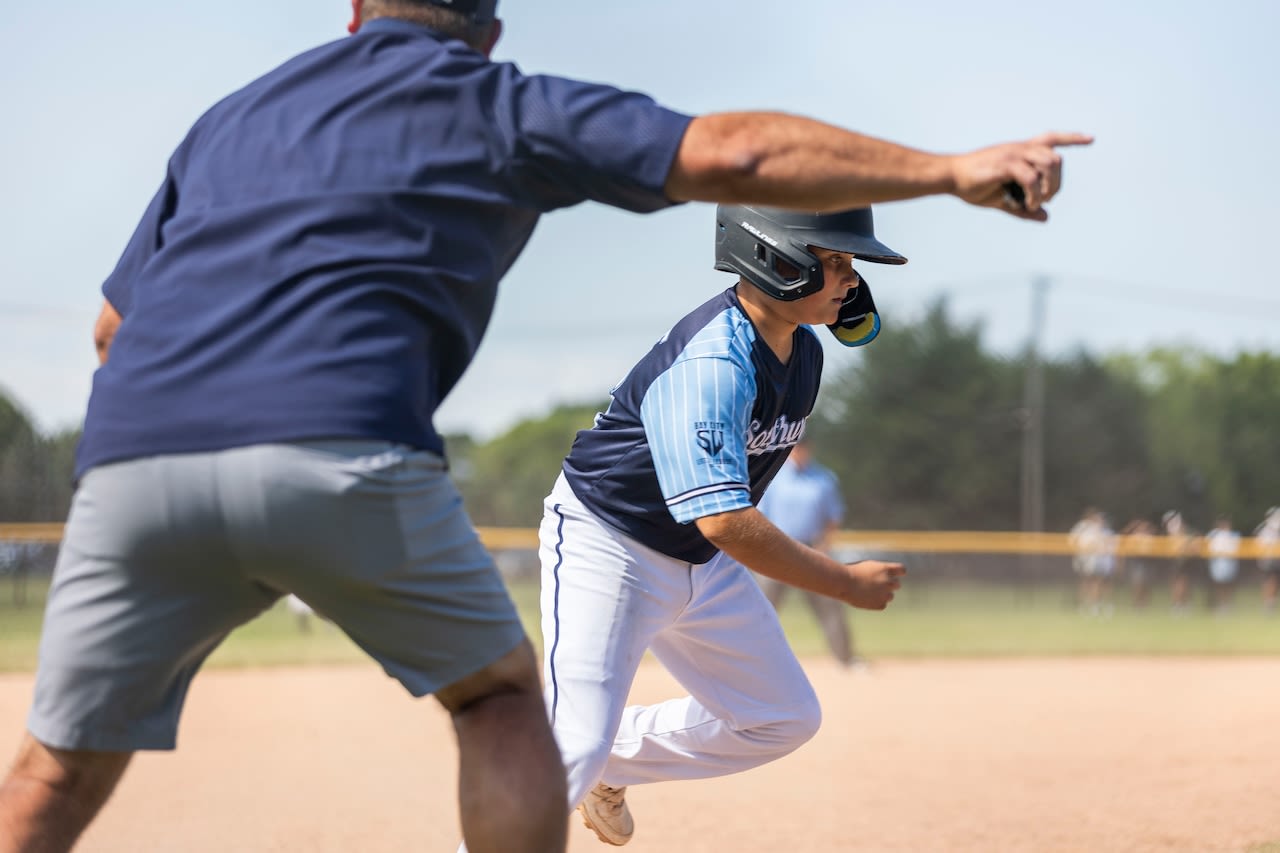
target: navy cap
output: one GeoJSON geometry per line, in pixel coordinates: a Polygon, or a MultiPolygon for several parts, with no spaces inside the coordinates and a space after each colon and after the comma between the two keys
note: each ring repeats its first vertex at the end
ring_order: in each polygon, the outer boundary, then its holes
{"type": "Polygon", "coordinates": [[[463,14],[469,17],[473,23],[481,24],[491,22],[496,16],[497,0],[427,0],[430,4],[463,14]]]}

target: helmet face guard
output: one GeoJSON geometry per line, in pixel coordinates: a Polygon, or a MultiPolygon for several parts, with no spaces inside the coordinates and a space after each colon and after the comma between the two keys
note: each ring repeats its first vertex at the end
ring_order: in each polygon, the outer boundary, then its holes
{"type": "Polygon", "coordinates": [[[880,333],[881,323],[868,282],[859,274],[860,281],[859,286],[851,290],[841,306],[836,322],[829,324],[828,328],[841,344],[851,347],[862,346],[870,343],[880,333]]]}

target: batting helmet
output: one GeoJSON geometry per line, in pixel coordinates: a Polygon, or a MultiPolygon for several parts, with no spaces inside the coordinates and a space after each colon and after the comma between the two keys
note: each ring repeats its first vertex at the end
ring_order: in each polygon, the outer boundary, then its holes
{"type": "Polygon", "coordinates": [[[872,210],[866,207],[828,214],[798,212],[774,208],[737,205],[719,205],[716,219],[716,269],[737,273],[774,299],[785,301],[800,299],[820,291],[823,286],[822,264],[810,250],[810,246],[848,253],[859,259],[875,263],[902,264],[908,260],[878,241],[874,233],[872,210]]]}

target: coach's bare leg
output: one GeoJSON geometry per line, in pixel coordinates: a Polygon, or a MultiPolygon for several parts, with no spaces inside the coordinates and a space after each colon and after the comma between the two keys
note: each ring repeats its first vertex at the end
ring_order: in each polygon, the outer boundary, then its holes
{"type": "Polygon", "coordinates": [[[133,755],[128,752],[69,751],[46,747],[28,734],[24,738],[16,760],[0,787],[0,853],[61,853],[69,851],[112,793],[133,755]]]}
{"type": "Polygon", "coordinates": [[[483,670],[436,693],[437,699],[452,713],[460,758],[459,799],[463,834],[468,853],[563,853],[567,843],[568,800],[565,770],[547,718],[533,649],[527,640],[508,655],[483,670]]]}

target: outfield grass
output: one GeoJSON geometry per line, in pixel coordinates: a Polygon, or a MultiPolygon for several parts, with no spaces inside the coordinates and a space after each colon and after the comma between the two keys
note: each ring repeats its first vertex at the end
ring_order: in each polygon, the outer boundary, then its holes
{"type": "MultiPolygon", "coordinates": [[[[1166,600],[1158,597],[1144,610],[1133,610],[1122,596],[1110,617],[1088,616],[1076,610],[1069,587],[1015,588],[971,583],[946,585],[939,582],[908,587],[885,612],[850,611],[858,651],[868,658],[1136,655],[1280,655],[1280,615],[1265,616],[1254,590],[1241,589],[1232,612],[1215,615],[1199,605],[1188,614],[1173,615],[1166,600]]],[[[210,660],[210,666],[242,667],[366,661],[362,653],[334,626],[313,620],[305,633],[282,604],[232,634],[210,660]]],[[[0,671],[27,671],[34,668],[46,586],[32,582],[26,607],[15,608],[7,582],[0,582],[0,671]]],[[[821,634],[799,595],[790,596],[781,618],[799,656],[826,654],[821,634]]],[[[531,636],[538,639],[537,586],[531,582],[513,582],[511,589],[531,636]]]]}

